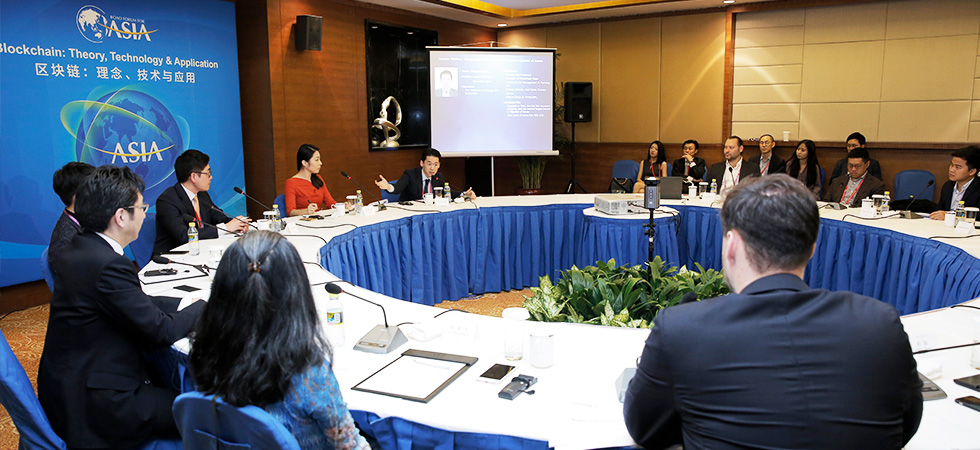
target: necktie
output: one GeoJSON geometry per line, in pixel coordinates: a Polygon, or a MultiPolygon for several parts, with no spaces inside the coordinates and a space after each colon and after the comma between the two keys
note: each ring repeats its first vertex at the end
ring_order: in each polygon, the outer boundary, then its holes
{"type": "Polygon", "coordinates": [[[429,191],[430,183],[430,179],[424,179],[423,182],[423,194],[428,193],[429,191]]]}
{"type": "Polygon", "coordinates": [[[201,220],[200,209],[197,195],[195,195],[192,199],[192,203],[194,208],[196,217],[199,223],[201,220]]]}

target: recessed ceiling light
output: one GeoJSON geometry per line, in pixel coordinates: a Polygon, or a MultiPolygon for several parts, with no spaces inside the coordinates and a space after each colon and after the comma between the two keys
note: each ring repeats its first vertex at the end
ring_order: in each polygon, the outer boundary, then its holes
{"type": "Polygon", "coordinates": [[[408,35],[412,35],[415,33],[412,31],[408,31],[407,33],[408,35]]]}
{"type": "Polygon", "coordinates": [[[504,23],[498,23],[497,26],[500,27],[505,27],[509,25],[505,23],[504,23]]]}
{"type": "Polygon", "coordinates": [[[726,4],[734,4],[735,2],[735,0],[724,0],[723,3],[726,4]]]}

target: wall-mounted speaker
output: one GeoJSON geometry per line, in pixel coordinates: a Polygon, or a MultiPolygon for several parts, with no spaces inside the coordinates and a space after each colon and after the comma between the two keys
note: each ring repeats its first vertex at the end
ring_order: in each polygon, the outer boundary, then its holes
{"type": "Polygon", "coordinates": [[[295,30],[295,44],[297,50],[311,50],[320,51],[322,48],[322,16],[304,15],[298,15],[295,30]]]}
{"type": "Polygon", "coordinates": [[[565,121],[572,123],[592,122],[592,102],[593,86],[591,82],[565,82],[565,121]]]}

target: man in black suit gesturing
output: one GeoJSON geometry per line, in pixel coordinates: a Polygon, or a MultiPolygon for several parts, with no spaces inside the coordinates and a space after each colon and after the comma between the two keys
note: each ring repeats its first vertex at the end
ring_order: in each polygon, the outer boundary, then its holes
{"type": "MultiPolygon", "coordinates": [[[[383,176],[379,175],[380,179],[374,182],[379,188],[394,194],[400,194],[399,201],[410,201],[422,199],[424,193],[433,193],[434,188],[443,187],[446,182],[445,178],[439,171],[441,155],[439,151],[433,148],[429,148],[423,151],[419,167],[406,170],[398,181],[394,184],[388,182],[383,176]]],[[[476,195],[471,188],[464,192],[456,191],[451,192],[454,198],[461,194],[465,195],[471,199],[475,199],[476,195]]]]}
{"type": "Polygon", "coordinates": [[[638,444],[647,448],[661,448],[682,443],[686,450],[744,448],[847,449],[900,449],[916,433],[922,412],[921,384],[909,342],[895,307],[877,300],[852,293],[809,288],[801,279],[815,247],[820,217],[811,193],[801,183],[782,173],[743,181],[729,192],[721,210],[723,237],[721,249],[725,279],[734,294],[671,307],[658,314],[625,397],[624,413],[627,429],[638,444]]]}
{"type": "Polygon", "coordinates": [[[215,225],[224,223],[226,229],[232,232],[244,232],[248,229],[247,219],[241,216],[233,218],[216,209],[208,193],[213,176],[208,155],[192,148],[179,155],[174,163],[175,175],[178,181],[175,185],[165,190],[157,199],[156,234],[153,252],[154,256],[166,252],[187,242],[188,221],[186,217],[193,217],[199,232],[200,239],[218,238],[218,230],[215,225]]]}
{"type": "Polygon", "coordinates": [[[38,396],[55,432],[72,448],[130,448],[158,436],[177,437],[177,431],[171,411],[173,401],[179,392],[162,381],[174,374],[156,374],[144,358],[157,352],[167,351],[172,343],[186,336],[203,310],[204,302],[195,302],[178,313],[179,298],[149,297],[142,290],[136,269],[131,261],[123,255],[123,248],[138,237],[147,209],[142,196],[143,180],[127,167],[101,166],[87,177],[76,193],[75,213],[84,231],[75,237],[55,264],[58,268],[45,342],[38,375],[38,396]]]}
{"type": "Polygon", "coordinates": [[[742,157],[744,149],[743,142],[741,138],[737,136],[732,136],[725,142],[723,150],[725,161],[713,164],[710,168],[707,176],[704,180],[717,180],[718,192],[720,194],[730,189],[747,178],[759,175],[759,165],[747,163],[742,157]]]}

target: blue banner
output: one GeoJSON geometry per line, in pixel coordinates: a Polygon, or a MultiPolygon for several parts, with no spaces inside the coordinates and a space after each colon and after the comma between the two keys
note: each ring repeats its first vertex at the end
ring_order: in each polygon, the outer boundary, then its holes
{"type": "MultiPolygon", "coordinates": [[[[215,176],[209,192],[216,204],[230,214],[245,214],[244,197],[234,193],[233,186],[244,186],[239,83],[234,3],[220,0],[179,0],[134,2],[122,0],[30,1],[4,1],[0,6],[0,287],[41,279],[39,258],[64,207],[52,188],[52,174],[67,162],[82,161],[96,166],[110,164],[130,167],[146,181],[145,201],[153,206],[159,193],[175,183],[173,160],[188,147],[207,152],[215,176]]],[[[155,233],[152,208],[138,240],[129,249],[141,264],[147,261],[155,233]]]]}

